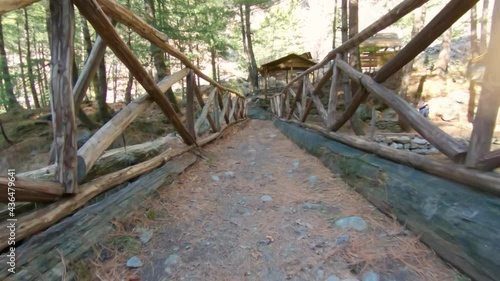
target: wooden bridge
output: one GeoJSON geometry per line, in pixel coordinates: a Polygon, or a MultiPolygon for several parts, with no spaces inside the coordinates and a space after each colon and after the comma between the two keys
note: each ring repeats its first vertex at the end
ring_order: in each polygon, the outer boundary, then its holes
{"type": "MultiPolygon", "coordinates": [[[[0,177],[0,199],[7,204],[14,193],[16,202],[38,202],[51,203],[17,219],[16,242],[20,242],[46,229],[77,210],[97,195],[158,168],[186,152],[202,146],[218,138],[227,127],[247,119],[247,101],[241,93],[223,86],[203,73],[183,54],[167,43],[168,36],[160,32],[114,0],[75,0],[71,1],[51,0],[52,37],[51,56],[51,93],[56,162],[53,166],[19,175],[14,187],[8,177],[0,177]],[[78,150],[76,144],[75,108],[79,107],[107,46],[127,67],[147,93],[130,103],[101,128],[78,150]],[[139,115],[147,110],[154,102],[169,120],[186,145],[179,148],[166,150],[143,162],[97,177],[89,177],[90,172],[100,160],[110,145],[139,115]],[[156,83],[116,31],[114,22],[124,25],[183,63],[185,68],[156,83]],[[74,5],[92,25],[99,36],[74,87],[71,86],[73,55],[73,35],[74,5]],[[187,82],[185,118],[179,116],[163,93],[185,77],[187,82]],[[212,87],[205,100],[197,82],[197,77],[206,80],[212,87]],[[204,122],[210,123],[210,135],[201,135],[200,128],[204,122]],[[195,113],[197,107],[202,111],[196,120],[195,113]]],[[[271,97],[271,109],[276,123],[283,128],[291,122],[334,141],[467,187],[469,191],[459,194],[481,194],[495,201],[500,193],[500,176],[492,171],[500,166],[500,151],[489,151],[500,101],[498,90],[498,74],[500,70],[500,57],[493,51],[500,47],[500,3],[495,3],[490,45],[486,60],[488,64],[469,146],[463,144],[426,119],[395,93],[381,84],[412,60],[479,1],[477,0],[451,0],[433,20],[372,77],[360,73],[345,61],[345,53],[422,5],[429,0],[407,0],[402,2],[377,21],[331,52],[320,62],[291,81],[282,92],[271,97]],[[370,96],[383,101],[409,123],[414,129],[455,164],[444,163],[409,152],[400,151],[336,132],[351,119],[356,109],[370,96]],[[335,118],[340,81],[343,75],[348,77],[357,90],[352,97],[346,97],[346,108],[339,118],[335,118]],[[307,75],[331,62],[333,66],[313,85],[307,75]],[[325,107],[317,95],[327,81],[332,81],[328,103],[325,107]],[[323,120],[323,127],[308,122],[308,117],[314,106],[323,120]]],[[[452,241],[448,248],[439,246],[451,232],[419,225],[422,221],[403,215],[398,220],[405,221],[414,231],[423,232],[422,239],[440,255],[476,280],[493,281],[499,274],[498,245],[499,229],[459,229],[452,233],[475,244],[467,248],[464,241],[452,241]],[[481,240],[471,240],[475,232],[483,232],[481,240]],[[484,242],[489,249],[470,250],[484,242]],[[488,257],[496,248],[497,254],[488,257]]],[[[400,208],[373,195],[379,191],[364,191],[364,195],[383,211],[400,208]]],[[[0,3],[0,13],[5,13],[31,4],[37,0],[9,1],[0,3]]],[[[0,245],[3,250],[9,245],[8,221],[0,223],[0,245]]],[[[481,226],[485,226],[493,220],[498,221],[498,216],[481,219],[481,226]]],[[[499,211],[498,206],[488,210],[493,213],[499,211]]],[[[30,250],[25,248],[23,254],[28,254],[30,250]]]]}

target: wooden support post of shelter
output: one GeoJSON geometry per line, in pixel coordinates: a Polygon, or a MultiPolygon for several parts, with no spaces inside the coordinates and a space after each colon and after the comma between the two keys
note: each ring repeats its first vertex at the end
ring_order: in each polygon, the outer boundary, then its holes
{"type": "Polygon", "coordinates": [[[72,86],[72,72],[74,51],[73,47],[74,25],[74,7],[70,1],[66,1],[50,0],[50,8],[52,28],[51,55],[51,75],[50,86],[51,98],[51,107],[53,119],[53,126],[56,162],[56,180],[63,184],[65,193],[77,193],[77,162],[76,125],[74,104],[72,86]]]}

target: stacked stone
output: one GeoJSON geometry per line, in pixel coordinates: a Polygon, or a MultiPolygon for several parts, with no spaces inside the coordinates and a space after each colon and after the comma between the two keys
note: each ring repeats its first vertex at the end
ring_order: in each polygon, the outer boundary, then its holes
{"type": "Polygon", "coordinates": [[[439,151],[434,147],[426,140],[422,138],[417,136],[412,136],[414,137],[404,135],[404,136],[397,135],[393,135],[383,136],[379,135],[374,140],[380,144],[388,146],[392,148],[410,151],[413,152],[424,155],[439,153],[439,151]]]}

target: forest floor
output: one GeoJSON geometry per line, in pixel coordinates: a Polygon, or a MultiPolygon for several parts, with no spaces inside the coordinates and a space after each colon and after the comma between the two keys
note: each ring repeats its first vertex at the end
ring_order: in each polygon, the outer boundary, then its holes
{"type": "Polygon", "coordinates": [[[115,222],[116,231],[105,238],[88,271],[101,280],[271,280],[364,280],[404,280],[408,281],[427,280],[467,280],[443,262],[428,248],[396,221],[384,215],[323,165],[318,159],[307,154],[277,130],[270,121],[252,120],[229,129],[224,138],[203,148],[202,153],[204,159],[190,168],[171,185],[160,188],[156,198],[144,200],[144,204],[126,218],[115,222]]]}

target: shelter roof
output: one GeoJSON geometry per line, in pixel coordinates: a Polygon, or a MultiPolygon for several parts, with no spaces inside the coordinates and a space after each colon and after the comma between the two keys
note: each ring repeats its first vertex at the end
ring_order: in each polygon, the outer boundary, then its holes
{"type": "Polygon", "coordinates": [[[305,70],[316,64],[312,59],[310,52],[308,52],[301,55],[295,54],[290,54],[281,58],[262,64],[259,70],[261,74],[269,73],[277,71],[286,70],[305,70]]]}

